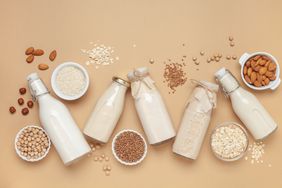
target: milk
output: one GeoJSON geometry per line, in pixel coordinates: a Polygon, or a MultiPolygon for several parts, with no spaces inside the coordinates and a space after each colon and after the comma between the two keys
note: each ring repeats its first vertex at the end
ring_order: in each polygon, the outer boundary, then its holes
{"type": "Polygon", "coordinates": [[[65,165],[69,165],[81,158],[91,151],[91,149],[83,136],[83,135],[72,117],[69,111],[64,104],[52,97],[49,93],[46,87],[36,73],[28,75],[28,83],[32,96],[38,101],[39,105],[39,115],[40,121],[50,138],[52,143],[55,147],[60,157],[65,165]]]}
{"type": "Polygon", "coordinates": [[[160,94],[154,84],[154,81],[150,78],[148,70],[146,67],[142,67],[134,70],[134,71],[128,73],[128,77],[131,82],[131,91],[132,95],[135,100],[135,106],[140,120],[147,137],[150,144],[157,144],[169,139],[173,138],[175,135],[175,131],[163,100],[160,94]]]}
{"type": "Polygon", "coordinates": [[[130,83],[118,77],[114,77],[112,83],[98,100],[92,112],[89,117],[83,132],[86,135],[95,140],[103,143],[107,143],[122,113],[124,105],[125,95],[127,90],[130,85],[130,83]]]}
{"type": "Polygon", "coordinates": [[[241,87],[235,77],[227,69],[223,68],[218,71],[215,74],[216,79],[222,87],[226,95],[230,97],[233,109],[235,113],[240,119],[248,129],[256,140],[260,140],[265,138],[277,129],[277,125],[270,115],[254,95],[241,87]]]}

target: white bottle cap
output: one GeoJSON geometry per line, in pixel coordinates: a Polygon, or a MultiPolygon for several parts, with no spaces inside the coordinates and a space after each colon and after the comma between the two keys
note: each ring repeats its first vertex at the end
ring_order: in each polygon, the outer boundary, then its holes
{"type": "Polygon", "coordinates": [[[223,67],[224,68],[219,69],[215,74],[216,79],[219,84],[221,85],[224,92],[224,93],[228,95],[230,93],[234,91],[238,88],[240,87],[240,86],[237,80],[231,72],[227,69],[223,67]]]}
{"type": "Polygon", "coordinates": [[[32,73],[27,76],[27,81],[32,81],[38,79],[39,77],[37,73],[32,73]]]}
{"type": "Polygon", "coordinates": [[[127,75],[127,77],[130,81],[134,81],[135,80],[135,76],[133,72],[134,71],[130,71],[127,75]]]}
{"type": "Polygon", "coordinates": [[[141,67],[136,69],[135,68],[134,74],[137,76],[143,76],[147,74],[148,74],[149,70],[147,67],[141,67]]]}
{"type": "Polygon", "coordinates": [[[226,73],[226,68],[224,67],[220,69],[214,74],[215,76],[218,80],[222,78],[226,73]]]}
{"type": "Polygon", "coordinates": [[[44,94],[49,93],[49,92],[42,80],[40,79],[37,73],[31,73],[31,74],[27,76],[28,84],[28,86],[30,90],[30,92],[33,98],[34,101],[36,98],[37,97],[44,94]]]}

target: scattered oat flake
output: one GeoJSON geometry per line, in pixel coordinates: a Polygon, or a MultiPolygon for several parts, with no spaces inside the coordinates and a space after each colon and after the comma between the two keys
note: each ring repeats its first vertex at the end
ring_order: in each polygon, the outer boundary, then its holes
{"type": "Polygon", "coordinates": [[[97,68],[97,66],[102,66],[109,65],[114,63],[113,53],[114,53],[113,47],[109,46],[105,46],[104,44],[98,45],[100,44],[94,44],[94,48],[92,49],[87,50],[85,49],[81,49],[81,51],[82,53],[87,55],[89,59],[90,60],[86,61],[86,65],[95,64],[97,68]]]}

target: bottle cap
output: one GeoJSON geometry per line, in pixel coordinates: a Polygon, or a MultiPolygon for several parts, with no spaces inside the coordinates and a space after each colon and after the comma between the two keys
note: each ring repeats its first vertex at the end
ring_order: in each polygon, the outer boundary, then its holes
{"type": "Polygon", "coordinates": [[[31,73],[31,74],[27,76],[28,86],[30,90],[30,92],[32,96],[33,100],[36,100],[37,97],[43,94],[49,93],[49,92],[42,80],[40,79],[37,73],[31,73]]]}
{"type": "Polygon", "coordinates": [[[225,94],[227,95],[235,90],[240,87],[239,83],[232,73],[227,69],[223,67],[215,73],[216,80],[222,88],[225,94]]]}

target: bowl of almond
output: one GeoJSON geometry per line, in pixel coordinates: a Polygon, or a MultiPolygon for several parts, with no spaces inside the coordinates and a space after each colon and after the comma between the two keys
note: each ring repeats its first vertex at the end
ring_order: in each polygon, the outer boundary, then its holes
{"type": "Polygon", "coordinates": [[[257,52],[250,54],[246,53],[241,56],[239,60],[239,62],[241,66],[241,75],[242,79],[247,86],[255,90],[265,90],[269,89],[274,90],[279,86],[281,81],[279,75],[280,77],[280,70],[278,62],[275,57],[268,53],[264,52],[257,52]]]}

